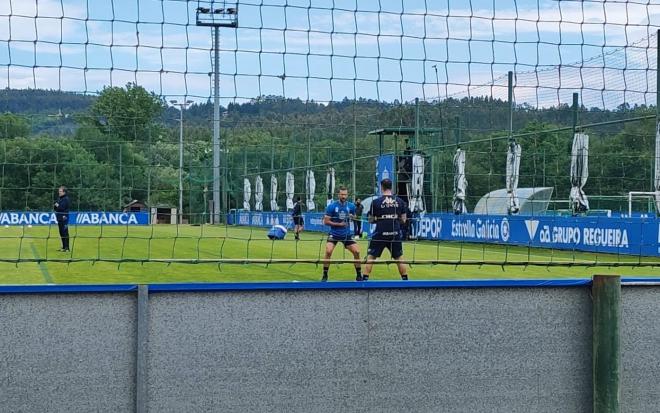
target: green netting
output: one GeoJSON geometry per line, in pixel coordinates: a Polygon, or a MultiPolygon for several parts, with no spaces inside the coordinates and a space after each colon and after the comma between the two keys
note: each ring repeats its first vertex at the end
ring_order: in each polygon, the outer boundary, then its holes
{"type": "MultiPolygon", "coordinates": [[[[472,212],[483,195],[505,187],[507,146],[512,139],[522,146],[519,187],[549,187],[554,192],[546,214],[571,215],[571,144],[576,130],[590,135],[589,197],[592,211],[627,214],[629,191],[655,192],[655,149],[659,5],[635,1],[454,1],[278,0],[237,2],[124,0],[93,2],[81,0],[9,0],[0,5],[0,186],[0,211],[51,211],[57,186],[68,186],[74,211],[121,211],[136,203],[167,211],[178,207],[176,225],[135,228],[79,227],[72,231],[73,251],[65,256],[53,254],[58,245],[57,228],[10,228],[4,233],[0,261],[17,262],[280,264],[314,267],[323,261],[324,234],[307,232],[300,243],[267,241],[264,228],[225,226],[227,213],[244,207],[244,180],[251,182],[250,209],[255,209],[254,194],[257,176],[263,180],[263,210],[271,211],[270,179],[277,177],[276,207],[286,211],[286,175],[292,173],[296,181],[294,197],[310,197],[304,179],[311,170],[317,179],[314,200],[319,211],[326,203],[325,174],[333,167],[337,186],[347,185],[353,198],[373,196],[376,185],[375,162],[380,154],[421,154],[425,165],[423,196],[426,212],[451,212],[454,199],[454,152],[459,146],[466,151],[467,209],[472,212]],[[369,132],[390,127],[396,131],[381,136],[369,132]]],[[[412,241],[406,245],[406,258],[429,268],[442,264],[582,266],[589,265],[655,265],[653,258],[474,244],[412,241]]],[[[631,207],[636,213],[656,214],[651,198],[634,197],[631,207]]],[[[151,219],[172,222],[165,211],[151,219]]],[[[334,255],[338,263],[352,261],[345,255],[334,255]]]]}

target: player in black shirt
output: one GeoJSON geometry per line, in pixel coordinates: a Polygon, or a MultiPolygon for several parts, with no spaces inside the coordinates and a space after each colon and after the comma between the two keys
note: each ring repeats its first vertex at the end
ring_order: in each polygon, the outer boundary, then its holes
{"type": "Polygon", "coordinates": [[[382,253],[385,248],[389,249],[393,259],[398,261],[397,266],[402,280],[407,280],[406,266],[403,257],[403,251],[401,237],[401,227],[406,221],[407,217],[406,213],[407,209],[406,203],[400,198],[392,194],[392,181],[384,178],[381,182],[381,191],[382,195],[372,201],[368,214],[369,222],[376,224],[368,249],[368,255],[363,277],[364,282],[368,280],[374,262],[382,253]]]}
{"type": "Polygon", "coordinates": [[[294,227],[294,235],[296,240],[299,240],[299,234],[303,231],[304,227],[304,221],[302,213],[302,202],[300,196],[298,196],[292,212],[292,215],[294,227]]]}

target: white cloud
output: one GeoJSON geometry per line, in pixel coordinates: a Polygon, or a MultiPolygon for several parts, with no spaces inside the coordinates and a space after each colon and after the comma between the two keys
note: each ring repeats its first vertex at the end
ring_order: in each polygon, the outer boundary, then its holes
{"type": "MultiPolygon", "coordinates": [[[[381,13],[360,11],[355,14],[350,11],[312,9],[310,22],[304,8],[287,11],[287,30],[270,30],[266,27],[286,27],[278,19],[283,9],[270,7],[263,8],[264,27],[240,27],[237,31],[223,30],[221,37],[222,58],[221,69],[226,74],[224,94],[246,97],[256,93],[281,93],[282,81],[272,77],[284,72],[283,59],[289,76],[284,82],[287,95],[298,93],[319,99],[342,99],[345,91],[352,93],[353,83],[358,83],[364,96],[392,100],[418,95],[431,98],[438,94],[431,64],[441,67],[440,79],[449,93],[475,94],[466,86],[485,85],[514,67],[522,80],[524,71],[538,72],[555,64],[565,64],[612,51],[612,46],[627,45],[652,33],[660,23],[660,5],[612,2],[603,0],[588,2],[542,2],[540,9],[525,2],[511,2],[511,7],[494,9],[485,7],[424,10],[404,8],[405,12],[381,13]],[[328,56],[333,56],[333,85],[329,83],[330,69],[328,56]],[[369,81],[381,79],[381,85],[369,81]]],[[[126,22],[110,22],[101,9],[93,19],[86,20],[87,6],[83,0],[39,0],[38,18],[36,0],[13,0],[0,3],[0,39],[11,39],[12,61],[9,73],[11,86],[20,85],[90,91],[100,90],[104,84],[120,85],[135,80],[163,95],[210,95],[208,73],[211,69],[211,35],[209,30],[195,26],[180,3],[177,8],[164,7],[165,25],[153,24],[163,20],[160,8],[142,9],[140,18],[131,15],[135,0],[114,0],[117,11],[126,22]],[[33,65],[33,40],[37,40],[37,64],[70,66],[100,68],[86,72],[64,69],[53,75],[52,71],[18,67],[33,65]],[[90,45],[85,56],[83,44],[87,40],[102,46],[90,45]],[[124,1],[132,7],[120,8],[124,1]],[[175,9],[179,11],[175,20],[172,13],[175,9]]],[[[610,83],[602,83],[603,66],[619,64],[611,58],[593,69],[564,69],[562,87],[617,88],[614,74],[610,83]],[[582,79],[582,84],[570,84],[576,79],[582,79]]],[[[649,66],[646,49],[631,49],[624,54],[629,68],[649,66]]],[[[530,93],[520,88],[519,99],[538,99],[539,79],[528,75],[530,93]]],[[[630,92],[649,87],[636,77],[623,77],[630,92]]],[[[249,15],[243,20],[258,25],[258,16],[249,15]]],[[[260,10],[257,5],[246,9],[253,13],[260,10]]],[[[3,57],[0,49],[0,65],[9,63],[3,57]]],[[[554,82],[553,77],[546,74],[545,82],[554,82]]]]}

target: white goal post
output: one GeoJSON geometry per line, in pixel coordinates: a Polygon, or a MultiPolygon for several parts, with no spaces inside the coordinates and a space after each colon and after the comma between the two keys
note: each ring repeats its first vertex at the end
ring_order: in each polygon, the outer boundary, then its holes
{"type": "Polygon", "coordinates": [[[632,215],[632,201],[633,197],[654,197],[659,193],[657,192],[653,192],[635,191],[632,191],[628,192],[628,216],[631,217],[632,215]]]}

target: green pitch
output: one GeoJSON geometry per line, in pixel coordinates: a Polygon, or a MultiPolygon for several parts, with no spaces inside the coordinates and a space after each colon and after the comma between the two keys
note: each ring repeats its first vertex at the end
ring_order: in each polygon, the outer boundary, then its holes
{"type": "MultiPolygon", "coordinates": [[[[270,241],[266,236],[266,229],[241,227],[205,226],[179,226],[159,225],[139,227],[70,227],[72,253],[57,252],[61,245],[56,227],[0,227],[0,260],[18,260],[18,262],[0,262],[0,284],[92,284],[137,283],[305,281],[317,281],[323,268],[320,264],[296,263],[247,264],[239,261],[250,259],[298,259],[319,260],[324,256],[325,234],[304,232],[299,243],[295,241],[290,233],[284,241],[270,241]],[[200,263],[194,264],[128,261],[145,260],[180,260],[235,259],[236,263],[200,263]],[[91,260],[86,262],[53,262],[58,259],[91,260]],[[91,262],[99,259],[122,260],[127,262],[91,262]],[[41,263],[20,261],[44,259],[41,263]]],[[[657,262],[660,266],[660,260],[638,257],[464,243],[428,242],[405,242],[404,253],[407,260],[485,261],[511,264],[497,265],[446,265],[415,264],[409,271],[411,279],[481,279],[586,278],[596,274],[617,274],[627,276],[660,276],[660,267],[640,267],[634,264],[640,260],[657,262]],[[512,264],[529,262],[552,263],[573,263],[582,261],[626,263],[626,266],[615,267],[606,265],[582,266],[525,266],[512,264]]],[[[329,280],[354,280],[354,269],[351,263],[332,264],[329,280]]],[[[395,265],[378,264],[373,269],[371,280],[388,280],[399,279],[395,265]]],[[[340,243],[332,259],[350,259],[340,243]]],[[[367,240],[360,240],[362,255],[366,252],[367,240]]]]}

